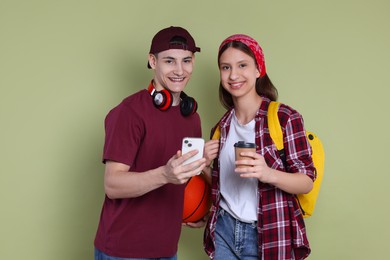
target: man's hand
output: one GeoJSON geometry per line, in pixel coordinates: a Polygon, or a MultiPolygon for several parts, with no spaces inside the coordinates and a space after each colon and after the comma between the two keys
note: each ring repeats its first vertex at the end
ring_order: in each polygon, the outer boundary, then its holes
{"type": "Polygon", "coordinates": [[[196,150],[191,151],[181,156],[181,151],[179,150],[174,156],[170,158],[170,159],[164,167],[163,175],[165,176],[167,183],[179,184],[183,184],[187,182],[191,177],[197,175],[203,170],[206,165],[206,159],[202,158],[189,164],[183,165],[184,161],[185,161],[198,153],[198,151],[196,150]]]}

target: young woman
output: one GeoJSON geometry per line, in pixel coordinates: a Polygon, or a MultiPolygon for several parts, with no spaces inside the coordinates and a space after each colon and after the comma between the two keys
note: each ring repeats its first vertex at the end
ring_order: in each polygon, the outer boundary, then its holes
{"type": "Polygon", "coordinates": [[[285,259],[304,259],[309,255],[310,249],[305,230],[305,226],[299,205],[294,195],[306,193],[312,189],[315,177],[310,145],[306,137],[302,117],[297,111],[282,103],[277,111],[283,131],[286,160],[282,161],[269,133],[267,121],[267,111],[270,101],[277,99],[277,91],[266,73],[263,51],[256,40],[246,35],[238,34],[229,37],[223,41],[219,48],[218,59],[220,74],[220,101],[227,111],[212,131],[219,127],[221,132],[219,140],[208,141],[205,146],[205,154],[207,166],[213,161],[213,165],[204,169],[205,175],[212,179],[212,188],[213,204],[205,231],[204,248],[211,259],[262,259],[266,260],[285,259]],[[234,144],[239,141],[256,143],[256,152],[243,152],[240,154],[251,158],[245,160],[235,161],[234,144]],[[245,167],[237,167],[236,164],[245,164],[245,167]]]}

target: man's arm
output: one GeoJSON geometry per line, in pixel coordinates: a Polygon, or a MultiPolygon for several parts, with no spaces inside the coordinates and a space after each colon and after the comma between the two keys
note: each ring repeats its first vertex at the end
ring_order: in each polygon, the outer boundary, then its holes
{"type": "Polygon", "coordinates": [[[179,184],[183,184],[191,177],[202,171],[205,166],[205,159],[203,158],[187,165],[183,165],[183,162],[197,153],[195,150],[181,156],[181,151],[179,151],[170,159],[166,165],[144,172],[129,172],[130,166],[122,163],[111,161],[107,161],[106,164],[104,178],[104,186],[105,192],[110,199],[131,198],[141,196],[168,183],[179,184]]]}

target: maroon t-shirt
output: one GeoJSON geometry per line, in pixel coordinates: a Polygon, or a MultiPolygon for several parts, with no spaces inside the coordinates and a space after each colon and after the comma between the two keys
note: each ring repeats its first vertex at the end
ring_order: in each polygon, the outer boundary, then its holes
{"type": "MultiPolygon", "coordinates": [[[[111,256],[129,258],[145,258],[168,257],[175,255],[180,234],[183,205],[183,199],[184,185],[167,184],[138,198],[122,199],[109,199],[106,195],[95,240],[95,247],[111,256]]],[[[109,112],[105,121],[106,134],[103,157],[103,161],[110,160],[130,165],[130,172],[142,172],[162,166],[181,148],[182,137],[201,137],[201,130],[200,119],[197,113],[188,117],[182,117],[179,106],[172,107],[166,111],[161,111],[153,105],[151,96],[145,89],[126,98],[116,107],[109,112]]]]}

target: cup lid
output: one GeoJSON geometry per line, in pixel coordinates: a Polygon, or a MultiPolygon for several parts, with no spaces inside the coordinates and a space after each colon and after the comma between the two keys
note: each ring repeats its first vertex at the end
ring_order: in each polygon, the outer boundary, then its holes
{"type": "Polygon", "coordinates": [[[233,145],[235,146],[233,147],[246,148],[254,148],[256,147],[255,143],[252,143],[244,141],[239,141],[233,145]]]}

